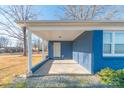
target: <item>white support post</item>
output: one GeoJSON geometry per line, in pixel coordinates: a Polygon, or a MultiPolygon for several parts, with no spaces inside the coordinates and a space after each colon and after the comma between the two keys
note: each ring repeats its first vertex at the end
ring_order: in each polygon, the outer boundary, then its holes
{"type": "Polygon", "coordinates": [[[28,75],[30,76],[32,73],[31,69],[32,67],[32,32],[30,31],[28,31],[28,75]]]}
{"type": "Polygon", "coordinates": [[[44,47],[44,40],[42,40],[42,61],[45,60],[45,56],[44,47]]]}

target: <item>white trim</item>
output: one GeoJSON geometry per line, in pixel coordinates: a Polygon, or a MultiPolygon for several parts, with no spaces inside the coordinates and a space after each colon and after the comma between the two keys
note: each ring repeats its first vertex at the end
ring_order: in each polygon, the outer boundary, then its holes
{"type": "Polygon", "coordinates": [[[61,55],[61,43],[59,42],[54,42],[53,45],[53,56],[55,57],[59,57],[60,59],[61,55]]]}
{"type": "Polygon", "coordinates": [[[31,32],[31,30],[33,31],[37,31],[35,30],[41,31],[48,30],[52,31],[50,30],[61,30],[59,29],[66,30],[83,30],[81,29],[86,30],[102,30],[100,29],[105,30],[124,30],[124,21],[56,21],[58,20],[54,21],[56,20],[52,21],[47,21],[41,20],[43,21],[39,21],[33,20],[35,21],[25,21],[27,22],[21,21],[17,21],[16,23],[21,27],[25,26],[26,25],[31,32]]]}
{"type": "Polygon", "coordinates": [[[20,25],[21,26],[25,26],[26,23],[28,26],[33,26],[31,25],[36,26],[51,26],[56,25],[56,26],[60,25],[63,26],[61,25],[70,26],[92,26],[90,25],[94,26],[96,25],[99,26],[97,25],[102,26],[116,26],[114,27],[119,26],[124,26],[124,20],[122,21],[71,21],[63,20],[65,21],[59,20],[61,21],[53,20],[54,21],[46,20],[42,20],[36,21],[38,20],[31,20],[33,21],[29,20],[31,21],[17,21],[16,23],[20,25]]]}
{"type": "Polygon", "coordinates": [[[45,25],[37,26],[34,25],[33,27],[32,25],[30,26],[29,24],[28,29],[33,32],[37,31],[41,32],[42,31],[61,31],[59,30],[68,31],[83,30],[117,30],[115,31],[120,30],[124,31],[122,30],[124,30],[124,25],[122,26],[111,26],[107,25],[109,26],[105,25],[86,25],[88,26],[84,25],[79,26],[75,25],[69,26],[71,25],[67,26],[69,25],[65,26],[67,25],[62,26],[64,25],[60,26],[62,25],[55,25],[51,26],[47,25],[43,26],[45,25]]]}
{"type": "Polygon", "coordinates": [[[31,31],[28,31],[28,74],[31,75],[32,73],[31,69],[32,67],[32,35],[31,31]]]}
{"type": "Polygon", "coordinates": [[[42,40],[42,61],[46,60],[45,59],[45,55],[44,48],[44,40],[42,40]]]}
{"type": "Polygon", "coordinates": [[[111,54],[103,54],[104,57],[124,57],[124,54],[113,54],[115,55],[111,54]]]}
{"type": "MultiPolygon", "coordinates": [[[[112,31],[109,31],[108,33],[112,33],[112,38],[111,47],[112,49],[110,54],[108,54],[104,53],[104,41],[103,44],[103,56],[106,57],[124,57],[124,54],[116,54],[115,51],[115,34],[120,32],[121,33],[123,32],[121,31],[116,31],[118,32],[114,31],[110,30],[112,31]]],[[[106,31],[103,31],[103,41],[104,39],[104,32],[106,33],[108,32],[106,31]]]]}
{"type": "Polygon", "coordinates": [[[114,54],[115,46],[115,32],[112,32],[112,47],[111,45],[112,50],[111,50],[113,57],[115,53],[114,54]]]}

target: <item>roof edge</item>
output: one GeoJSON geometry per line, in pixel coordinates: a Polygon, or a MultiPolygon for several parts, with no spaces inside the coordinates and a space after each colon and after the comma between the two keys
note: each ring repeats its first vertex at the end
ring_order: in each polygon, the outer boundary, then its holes
{"type": "Polygon", "coordinates": [[[92,25],[107,25],[105,26],[112,25],[123,25],[124,27],[124,20],[118,20],[120,21],[116,20],[106,21],[108,20],[101,21],[103,20],[99,21],[84,21],[70,20],[64,21],[66,20],[30,20],[28,21],[16,21],[17,24],[22,27],[27,26],[80,26],[85,25],[83,26],[92,25]]]}

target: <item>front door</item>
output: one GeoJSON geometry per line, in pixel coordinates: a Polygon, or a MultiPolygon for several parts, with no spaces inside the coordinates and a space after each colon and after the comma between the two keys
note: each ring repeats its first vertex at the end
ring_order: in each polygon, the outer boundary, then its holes
{"type": "Polygon", "coordinates": [[[54,58],[60,58],[61,56],[61,43],[59,42],[54,42],[53,48],[53,52],[54,58]]]}

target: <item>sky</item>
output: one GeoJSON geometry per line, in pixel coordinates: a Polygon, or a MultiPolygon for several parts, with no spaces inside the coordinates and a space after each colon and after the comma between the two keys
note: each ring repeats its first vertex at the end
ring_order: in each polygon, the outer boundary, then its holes
{"type": "Polygon", "coordinates": [[[39,12],[37,13],[41,16],[38,16],[37,20],[59,20],[59,17],[56,16],[57,13],[62,14],[64,13],[58,8],[62,6],[56,5],[45,5],[39,6],[41,5],[35,5],[34,8],[34,12],[39,12]]]}
{"type": "MultiPolygon", "coordinates": [[[[61,19],[57,16],[55,15],[57,14],[62,15],[65,13],[59,8],[63,6],[61,5],[47,5],[37,6],[39,5],[36,6],[35,4],[34,8],[34,12],[38,12],[39,16],[38,16],[37,20],[59,20],[61,19]]],[[[109,7],[104,10],[107,11],[112,11],[113,8],[117,8],[119,10],[119,14],[114,15],[113,21],[114,20],[124,20],[124,5],[122,6],[110,6],[112,7],[107,6],[109,7]]],[[[4,21],[3,20],[3,19],[0,18],[0,20],[4,21]]]]}
{"type": "Polygon", "coordinates": [[[62,7],[60,6],[47,6],[43,5],[45,6],[36,6],[36,10],[37,9],[40,11],[41,15],[42,16],[38,19],[43,20],[59,20],[59,19],[56,15],[57,11],[60,15],[61,12],[62,15],[62,11],[60,12],[59,7],[62,7]]]}
{"type": "MultiPolygon", "coordinates": [[[[41,6],[35,6],[35,9],[39,12],[40,11],[41,16],[37,19],[42,20],[60,20],[59,17],[56,16],[56,14],[63,15],[63,11],[58,7],[62,7],[62,5],[43,5],[41,6]]],[[[115,15],[114,16],[113,20],[120,20],[124,19],[124,5],[117,5],[119,6],[114,5],[110,7],[109,5],[105,10],[106,11],[112,11],[112,9],[116,9],[120,11],[115,15]]]]}

